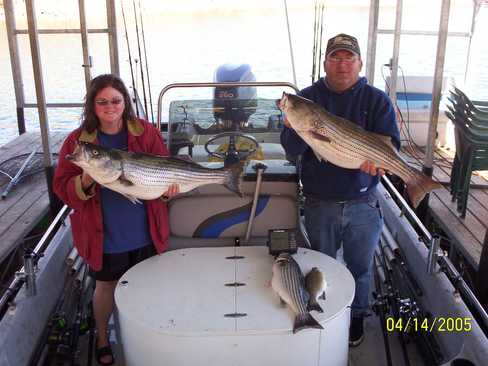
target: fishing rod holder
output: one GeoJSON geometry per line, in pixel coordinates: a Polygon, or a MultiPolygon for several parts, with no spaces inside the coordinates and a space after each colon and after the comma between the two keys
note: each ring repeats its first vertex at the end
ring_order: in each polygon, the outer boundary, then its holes
{"type": "Polygon", "coordinates": [[[440,241],[440,237],[437,235],[432,235],[430,242],[428,255],[427,272],[428,274],[432,274],[436,272],[437,270],[437,262],[438,258],[444,256],[444,255],[443,251],[439,249],[440,241]]]}
{"type": "Polygon", "coordinates": [[[26,251],[23,257],[23,269],[15,273],[16,278],[24,282],[26,290],[26,295],[29,297],[35,296],[37,292],[36,285],[36,273],[38,269],[37,266],[37,260],[43,255],[39,255],[34,252],[30,251],[26,251]]]}
{"type": "Polygon", "coordinates": [[[383,292],[382,290],[380,294],[380,292],[374,291],[373,296],[372,309],[375,314],[379,316],[380,314],[381,313],[386,315],[390,312],[389,295],[384,293],[383,292]]]}

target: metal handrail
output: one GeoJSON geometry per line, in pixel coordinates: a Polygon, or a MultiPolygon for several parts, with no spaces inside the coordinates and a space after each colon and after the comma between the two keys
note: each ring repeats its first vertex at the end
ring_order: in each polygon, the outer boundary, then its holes
{"type": "Polygon", "coordinates": [[[425,236],[428,241],[431,242],[433,238],[431,234],[418,217],[402,196],[396,189],[389,179],[384,175],[382,177],[383,182],[385,182],[400,203],[401,209],[403,213],[407,213],[410,218],[413,219],[420,229],[425,236]]]}
{"type": "Polygon", "coordinates": [[[429,250],[428,262],[426,268],[429,274],[435,274],[435,262],[440,261],[440,267],[446,274],[448,278],[455,282],[454,286],[463,294],[476,310],[487,327],[488,327],[488,314],[479,301],[476,296],[469,287],[448,257],[444,255],[439,255],[438,250],[438,237],[430,233],[394,186],[386,176],[382,176],[382,180],[390,188],[390,192],[398,199],[399,205],[402,213],[407,214],[419,227],[422,233],[430,244],[425,243],[429,250]]]}
{"type": "MultiPolygon", "coordinates": [[[[58,213],[31,253],[31,256],[38,258],[40,257],[41,253],[43,253],[49,244],[48,240],[53,232],[58,226],[61,221],[64,220],[69,213],[70,208],[65,204],[58,213]]],[[[6,305],[11,295],[11,293],[22,281],[26,280],[24,276],[16,276],[12,281],[3,295],[0,299],[0,311],[6,305]]],[[[18,273],[26,272],[23,266],[18,273]]]]}
{"type": "MultiPolygon", "coordinates": [[[[170,84],[166,86],[160,91],[158,99],[157,118],[157,127],[159,131],[161,129],[162,107],[162,99],[165,93],[169,90],[175,88],[181,88],[204,87],[234,87],[239,86],[243,87],[260,86],[267,86],[276,87],[278,86],[291,88],[297,92],[299,91],[298,87],[291,83],[287,82],[203,82],[199,83],[176,83],[170,84]]],[[[170,141],[171,129],[168,128],[168,141],[170,141]]]]}

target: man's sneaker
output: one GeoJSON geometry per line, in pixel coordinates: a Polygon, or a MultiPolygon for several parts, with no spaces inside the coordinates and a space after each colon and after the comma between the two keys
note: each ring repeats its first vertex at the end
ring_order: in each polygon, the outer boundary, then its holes
{"type": "Polygon", "coordinates": [[[352,347],[358,346],[363,340],[364,338],[363,317],[353,317],[351,321],[350,327],[349,340],[349,345],[352,347]]]}

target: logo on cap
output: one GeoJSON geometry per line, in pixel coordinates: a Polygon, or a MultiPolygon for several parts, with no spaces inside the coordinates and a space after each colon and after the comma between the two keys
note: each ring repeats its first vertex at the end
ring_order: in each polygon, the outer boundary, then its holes
{"type": "Polygon", "coordinates": [[[345,34],[339,34],[329,40],[327,44],[326,52],[326,56],[336,51],[340,50],[344,50],[349,51],[356,54],[360,57],[360,49],[356,38],[352,36],[345,34]]]}

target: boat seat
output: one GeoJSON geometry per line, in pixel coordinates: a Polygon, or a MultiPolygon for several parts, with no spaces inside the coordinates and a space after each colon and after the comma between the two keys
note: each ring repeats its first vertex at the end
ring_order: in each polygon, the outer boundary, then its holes
{"type": "Polygon", "coordinates": [[[233,246],[238,237],[242,245],[265,245],[269,229],[290,229],[297,228],[298,216],[296,193],[296,181],[263,181],[251,233],[251,239],[246,243],[242,243],[246,234],[256,181],[244,181],[242,184],[243,198],[219,185],[210,185],[201,187],[191,192],[176,197],[169,202],[170,249],[178,249],[190,247],[217,246],[233,246]]]}

